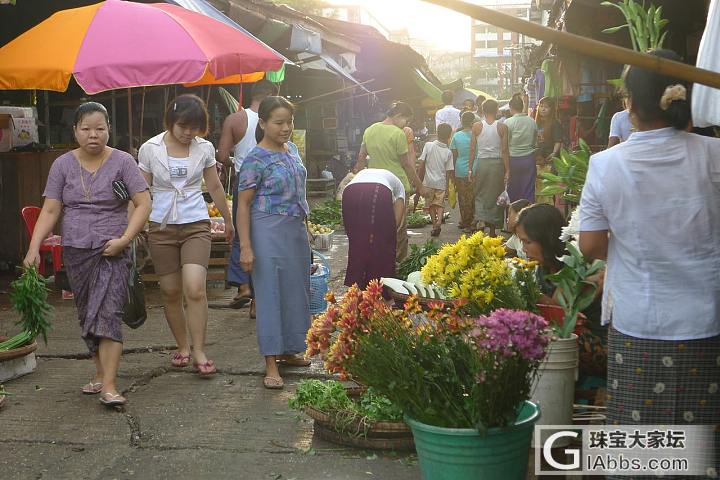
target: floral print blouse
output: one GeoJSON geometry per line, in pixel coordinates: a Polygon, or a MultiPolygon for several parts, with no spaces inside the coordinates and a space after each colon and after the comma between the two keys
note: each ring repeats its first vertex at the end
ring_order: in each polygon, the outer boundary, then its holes
{"type": "Polygon", "coordinates": [[[238,191],[257,189],[251,208],[263,212],[305,218],[309,213],[309,208],[306,198],[306,184],[307,172],[302,162],[296,146],[289,141],[287,151],[281,152],[269,150],[256,146],[247,156],[238,175],[238,191]]]}

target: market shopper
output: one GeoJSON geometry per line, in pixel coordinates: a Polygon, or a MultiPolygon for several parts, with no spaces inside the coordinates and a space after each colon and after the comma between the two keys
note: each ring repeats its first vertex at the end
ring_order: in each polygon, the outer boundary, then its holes
{"type": "Polygon", "coordinates": [[[431,237],[438,237],[441,232],[441,228],[444,212],[444,201],[449,186],[449,182],[454,180],[454,156],[448,146],[452,132],[452,128],[449,124],[443,123],[438,126],[437,133],[437,140],[425,144],[420,157],[420,175],[423,179],[423,185],[430,189],[430,195],[428,201],[430,215],[433,227],[431,237]]]}
{"type": "Polygon", "coordinates": [[[611,119],[608,143],[608,149],[627,140],[632,132],[633,131],[633,127],[627,103],[627,98],[623,98],[623,105],[624,109],[614,114],[611,119]]]}
{"type": "Polygon", "coordinates": [[[484,119],[484,114],[482,108],[483,104],[486,100],[486,97],[483,95],[478,95],[475,100],[475,106],[474,110],[475,116],[475,122],[480,122],[484,119]]]}
{"type": "Polygon", "coordinates": [[[40,260],[39,248],[42,242],[50,233],[61,216],[64,264],[73,293],[83,337],[94,360],[96,371],[92,380],[81,389],[84,394],[100,394],[100,402],[108,406],[123,405],[127,401],[117,390],[116,377],[122,350],[122,336],[121,325],[131,263],[128,245],[143,228],[150,212],[151,202],[147,184],[140,172],[134,159],[127,153],[108,147],[109,131],[109,116],[104,106],[94,101],[80,105],[75,112],[73,129],[79,148],[58,157],[51,166],[44,194],[45,200],[24,261],[24,265],[38,265],[40,260]],[[113,182],[121,181],[135,207],[128,220],[128,202],[115,195],[113,182]]]}
{"type": "MultiPolygon", "coordinates": [[[[353,173],[357,173],[368,166],[374,168],[386,169],[399,178],[403,184],[407,196],[411,195],[413,188],[423,196],[427,196],[429,190],[423,184],[416,171],[415,160],[410,151],[406,134],[403,129],[413,116],[412,107],[402,102],[394,102],[387,113],[384,121],[373,124],[366,129],[363,135],[363,140],[353,173]]],[[[406,213],[398,226],[397,237],[396,258],[399,262],[407,256],[408,248],[407,225],[406,213]]]]}
{"type": "MultiPolygon", "coordinates": [[[[611,322],[609,336],[607,424],[672,424],[719,425],[720,418],[720,275],[720,140],[684,132],[690,120],[690,99],[686,84],[680,80],[631,65],[624,79],[629,98],[629,109],[637,129],[624,143],[592,156],[580,206],[580,248],[587,259],[608,258],[603,317],[611,322]]],[[[677,61],[681,58],[669,50],[655,50],[651,55],[677,61]]]]}
{"type": "MultiPolygon", "coordinates": [[[[558,305],[556,288],[554,284],[548,280],[547,276],[558,272],[564,265],[559,259],[566,254],[564,242],[560,238],[565,222],[563,215],[556,207],[546,204],[535,204],[523,208],[519,213],[515,230],[516,234],[522,243],[523,250],[528,260],[535,261],[539,264],[538,278],[542,295],[539,304],[558,305]]],[[[588,320],[583,326],[578,339],[580,350],[580,370],[583,374],[603,376],[607,363],[607,328],[601,325],[601,296],[604,279],[604,270],[586,279],[597,284],[594,301],[582,312],[588,320]]]]}
{"type": "Polygon", "coordinates": [[[486,100],[483,105],[483,120],[473,124],[470,153],[473,164],[472,170],[475,177],[474,186],[474,222],[479,226],[487,227],[489,236],[495,236],[497,227],[502,228],[504,220],[504,208],[498,204],[497,199],[505,189],[510,176],[509,157],[508,127],[497,120],[498,106],[496,100],[486,100]]]}
{"type": "Polygon", "coordinates": [[[213,375],[217,370],[213,361],[208,359],[205,352],[205,343],[208,314],[206,279],[211,247],[210,220],[202,192],[202,180],[225,222],[225,236],[228,242],[232,241],[234,230],[224,192],[216,167],[215,150],[212,144],[202,138],[208,130],[208,113],[204,102],[196,95],[184,94],[170,102],[165,113],[164,122],[166,130],[145,142],[139,150],[139,166],[153,193],[153,206],[150,218],[148,241],[150,252],[162,295],[166,319],[177,344],[177,351],[171,359],[171,366],[179,368],[187,367],[192,357],[194,367],[202,377],[213,375]],[[188,338],[188,329],[192,345],[188,338]]]}
{"type": "Polygon", "coordinates": [[[435,113],[435,120],[436,128],[442,123],[450,124],[454,131],[461,130],[461,113],[459,109],[453,106],[454,93],[448,89],[441,94],[441,100],[444,106],[435,113]]]}
{"type": "Polygon", "coordinates": [[[468,233],[474,232],[474,208],[475,210],[474,173],[470,169],[471,164],[470,159],[470,154],[472,135],[472,130],[475,119],[474,112],[464,112],[461,118],[462,128],[453,135],[450,146],[454,159],[455,183],[457,191],[460,214],[460,221],[457,227],[468,233]]]}
{"type": "Polygon", "coordinates": [[[306,198],[306,183],[307,173],[297,148],[290,140],[293,128],[294,106],[283,97],[269,96],[261,102],[258,113],[259,121],[256,132],[258,144],[246,157],[238,177],[238,234],[240,242],[240,263],[244,270],[251,273],[257,304],[257,336],[260,352],[266,359],[266,373],[263,384],[268,389],[281,389],[284,385],[277,363],[306,367],[310,362],[297,355],[306,351],[306,333],[310,326],[309,289],[311,255],[306,224],[309,208],[306,198]]]}
{"type": "MultiPolygon", "coordinates": [[[[236,187],[237,183],[237,176],[241,169],[242,163],[246,156],[256,145],[255,131],[257,127],[259,106],[263,99],[272,95],[276,95],[278,90],[277,86],[267,80],[263,79],[254,84],[251,91],[251,104],[249,108],[241,109],[229,115],[224,121],[218,147],[217,160],[223,164],[229,164],[231,152],[235,174],[232,184],[236,187]]],[[[229,305],[233,308],[239,308],[251,301],[252,295],[250,275],[241,268],[239,261],[240,251],[238,236],[237,233],[232,241],[230,258],[227,273],[227,283],[238,288],[237,293],[229,305]]],[[[232,208],[233,222],[237,221],[237,194],[233,193],[232,208]]],[[[255,305],[253,303],[250,313],[251,319],[255,314],[255,305]]],[[[231,188],[231,192],[237,192],[235,188],[231,188]]]]}
{"type": "Polygon", "coordinates": [[[535,121],[524,112],[524,102],[521,94],[515,94],[509,102],[510,111],[512,115],[504,124],[508,126],[510,165],[510,177],[507,190],[511,202],[520,199],[525,199],[535,203],[536,160],[535,155],[537,139],[537,129],[535,121]]]}
{"type": "Polygon", "coordinates": [[[351,286],[356,283],[363,291],[371,280],[386,277],[393,278],[395,274],[396,243],[397,227],[402,221],[405,210],[405,191],[401,181],[388,170],[368,168],[360,171],[347,186],[342,195],[342,211],[343,221],[349,244],[345,286],[351,286]]]}
{"type": "MultiPolygon", "coordinates": [[[[536,193],[536,197],[541,187],[540,178],[541,173],[552,172],[552,162],[554,157],[559,156],[562,145],[562,132],[561,125],[557,117],[556,99],[551,97],[544,97],[539,100],[536,112],[535,119],[537,130],[537,140],[536,163],[537,175],[535,183],[536,193]]],[[[556,203],[552,196],[548,197],[536,198],[536,202],[555,204],[557,207],[562,208],[560,202],[556,203]]]]}

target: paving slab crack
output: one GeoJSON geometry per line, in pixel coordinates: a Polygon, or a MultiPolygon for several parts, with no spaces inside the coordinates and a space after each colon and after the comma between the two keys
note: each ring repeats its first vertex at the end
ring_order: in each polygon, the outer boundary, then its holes
{"type": "MultiPolygon", "coordinates": [[[[123,355],[141,353],[146,353],[161,352],[178,349],[176,345],[152,345],[152,346],[129,348],[123,349],[123,355]]],[[[84,352],[82,353],[44,353],[35,355],[39,358],[56,359],[69,359],[84,360],[92,358],[89,352],[84,352]]],[[[212,345],[210,342],[206,345],[212,345]]]]}
{"type": "Polygon", "coordinates": [[[140,428],[139,422],[137,420],[133,415],[129,413],[125,413],[126,419],[130,428],[130,439],[129,443],[131,447],[138,448],[141,444],[141,438],[142,434],[140,428]]]}

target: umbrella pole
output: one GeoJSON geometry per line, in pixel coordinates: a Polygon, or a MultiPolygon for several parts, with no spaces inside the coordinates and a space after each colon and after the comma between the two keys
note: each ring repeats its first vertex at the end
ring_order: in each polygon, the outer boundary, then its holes
{"type": "Polygon", "coordinates": [[[50,116],[49,93],[47,90],[43,90],[43,94],[44,112],[43,116],[44,116],[43,120],[45,125],[45,141],[46,145],[51,146],[50,131],[50,116]]]}
{"type": "Polygon", "coordinates": [[[128,120],[129,152],[132,156],[133,146],[133,141],[132,118],[132,93],[131,88],[127,88],[127,93],[128,118],[128,120]]]}
{"type": "Polygon", "coordinates": [[[656,72],[665,75],[705,85],[716,88],[720,88],[720,73],[698,68],[682,63],[661,58],[566,32],[556,30],[508,15],[488,8],[458,0],[423,0],[427,2],[442,6],[495,26],[527,35],[536,39],[546,41],[593,58],[597,58],[621,64],[627,64],[656,72]]]}
{"type": "Polygon", "coordinates": [[[144,116],[145,96],[146,90],[144,86],[142,90],[141,103],[140,121],[139,132],[139,144],[140,146],[143,142],[143,134],[144,116]]]}
{"type": "Polygon", "coordinates": [[[113,147],[117,146],[117,131],[116,118],[117,120],[116,111],[116,91],[112,89],[111,94],[111,127],[112,143],[113,147]]]}

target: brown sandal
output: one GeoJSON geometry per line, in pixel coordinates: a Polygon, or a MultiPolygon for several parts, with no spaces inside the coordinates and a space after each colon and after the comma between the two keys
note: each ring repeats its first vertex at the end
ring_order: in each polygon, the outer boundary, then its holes
{"type": "Polygon", "coordinates": [[[283,389],[284,385],[283,379],[278,377],[272,377],[266,376],[263,381],[263,385],[266,389],[277,390],[283,389]]]}

